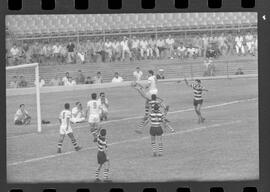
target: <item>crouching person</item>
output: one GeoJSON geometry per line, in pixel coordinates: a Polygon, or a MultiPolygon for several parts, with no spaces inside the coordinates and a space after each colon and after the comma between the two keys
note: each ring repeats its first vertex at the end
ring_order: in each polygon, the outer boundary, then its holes
{"type": "Polygon", "coordinates": [[[29,114],[25,109],[25,105],[23,104],[21,104],[14,117],[14,121],[15,125],[26,125],[30,124],[31,120],[31,116],[29,114]]]}
{"type": "Polygon", "coordinates": [[[84,117],[82,106],[80,102],[76,102],[76,106],[72,109],[72,118],[69,120],[73,123],[80,123],[85,121],[85,115],[84,117]]]}

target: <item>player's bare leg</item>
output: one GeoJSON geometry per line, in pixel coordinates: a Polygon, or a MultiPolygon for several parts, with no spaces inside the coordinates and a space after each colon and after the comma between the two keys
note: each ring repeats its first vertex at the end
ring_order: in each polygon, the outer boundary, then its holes
{"type": "Polygon", "coordinates": [[[158,156],[162,156],[163,154],[163,147],[162,136],[155,136],[157,137],[158,145],[158,156]]]}
{"type": "Polygon", "coordinates": [[[62,135],[60,135],[58,141],[57,153],[61,153],[62,151],[62,147],[65,136],[64,134],[62,135]]]}
{"type": "Polygon", "coordinates": [[[205,120],[205,119],[201,114],[201,108],[202,104],[198,104],[197,109],[199,112],[201,122],[202,124],[205,120]]]}
{"type": "Polygon", "coordinates": [[[97,168],[95,176],[96,176],[96,180],[94,181],[99,182],[101,181],[99,178],[99,174],[102,167],[102,166],[103,165],[99,164],[98,168],[97,168]]]}
{"type": "Polygon", "coordinates": [[[76,140],[73,134],[74,133],[69,133],[67,134],[69,137],[70,138],[75,150],[78,151],[82,148],[78,145],[76,140]]]}
{"type": "Polygon", "coordinates": [[[156,157],[157,156],[156,147],[156,136],[151,136],[151,143],[153,152],[153,156],[156,157]]]}

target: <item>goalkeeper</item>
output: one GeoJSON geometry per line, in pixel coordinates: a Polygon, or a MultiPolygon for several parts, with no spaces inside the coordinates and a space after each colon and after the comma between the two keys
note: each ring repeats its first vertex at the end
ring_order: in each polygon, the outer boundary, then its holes
{"type": "Polygon", "coordinates": [[[14,119],[15,126],[16,125],[26,125],[30,124],[31,120],[31,116],[29,114],[25,109],[25,105],[23,104],[22,103],[19,107],[19,108],[15,114],[14,119]]]}

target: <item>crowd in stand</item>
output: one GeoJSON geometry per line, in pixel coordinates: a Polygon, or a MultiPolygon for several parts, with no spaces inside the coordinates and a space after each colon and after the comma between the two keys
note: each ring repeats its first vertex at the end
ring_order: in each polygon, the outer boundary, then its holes
{"type": "Polygon", "coordinates": [[[246,32],[244,33],[232,33],[224,34],[222,33],[210,35],[206,34],[194,36],[167,35],[161,36],[150,35],[140,36],[133,36],[129,37],[123,36],[110,37],[101,39],[99,38],[86,39],[78,42],[74,41],[66,42],[66,40],[56,41],[37,41],[33,43],[14,44],[9,48],[7,50],[7,65],[17,65],[23,63],[31,63],[36,62],[46,64],[86,63],[99,62],[109,62],[129,60],[133,60],[177,58],[183,59],[187,58],[208,57],[217,57],[221,55],[255,55],[257,48],[257,35],[250,32],[246,32]]]}
{"type": "MultiPolygon", "coordinates": [[[[49,86],[71,86],[83,84],[100,84],[104,82],[103,79],[101,72],[97,72],[95,77],[92,78],[91,76],[85,76],[81,70],[80,71],[79,69],[74,78],[70,76],[69,72],[66,72],[64,76],[62,77],[56,76],[52,78],[49,82],[46,82],[41,76],[39,80],[39,85],[40,87],[49,86]]],[[[28,83],[25,79],[23,75],[22,75],[18,77],[17,76],[13,76],[13,78],[10,83],[9,87],[12,88],[22,88],[27,87],[28,83]]],[[[145,79],[143,72],[141,71],[140,67],[136,67],[136,69],[133,73],[133,80],[135,81],[139,81],[145,79]]],[[[116,71],[111,81],[113,83],[119,83],[124,82],[124,78],[120,76],[121,75],[117,72],[116,71]]],[[[164,69],[159,69],[156,75],[157,79],[165,79],[164,73],[164,69]]],[[[35,84],[36,86],[36,81],[35,84]]]]}

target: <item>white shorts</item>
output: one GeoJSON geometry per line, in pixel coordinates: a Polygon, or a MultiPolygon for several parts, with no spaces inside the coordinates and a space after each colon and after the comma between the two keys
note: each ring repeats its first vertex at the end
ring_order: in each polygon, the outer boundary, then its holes
{"type": "Polygon", "coordinates": [[[70,121],[73,123],[79,123],[85,121],[85,118],[83,117],[79,117],[75,118],[71,118],[70,121]]]}
{"type": "Polygon", "coordinates": [[[146,93],[147,97],[152,97],[150,96],[154,94],[157,95],[158,94],[158,90],[156,89],[152,89],[150,90],[146,93]]]}
{"type": "Polygon", "coordinates": [[[71,127],[69,127],[66,131],[66,127],[60,127],[59,133],[62,135],[65,135],[73,132],[71,127]]]}
{"type": "Polygon", "coordinates": [[[97,115],[90,115],[88,121],[90,123],[99,123],[100,122],[100,118],[99,114],[95,114],[97,115]]]}

